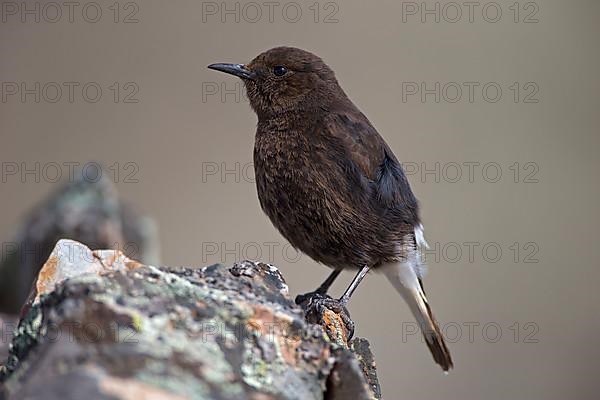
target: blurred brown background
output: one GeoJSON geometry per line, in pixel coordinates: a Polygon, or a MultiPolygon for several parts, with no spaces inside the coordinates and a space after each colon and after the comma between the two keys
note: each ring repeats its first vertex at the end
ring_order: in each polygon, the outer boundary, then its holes
{"type": "MultiPolygon", "coordinates": [[[[255,119],[235,78],[205,69],[212,62],[247,62],[258,53],[276,45],[294,45],[320,54],[335,71],[342,86],[378,129],[408,169],[410,181],[421,202],[427,238],[431,245],[426,291],[444,329],[457,367],[446,377],[433,362],[404,303],[382,276],[373,274],[360,288],[349,306],[359,334],[372,340],[385,399],[596,399],[599,319],[598,213],[600,49],[600,3],[593,1],[475,2],[471,9],[461,3],[365,1],[273,2],[272,14],[265,3],[136,1],[81,3],[72,9],[60,2],[3,2],[0,29],[0,148],[1,176],[0,241],[10,242],[24,213],[57,188],[57,164],[64,183],[69,177],[69,163],[99,162],[106,166],[122,197],[159,222],[163,264],[197,266],[254,257],[277,264],[284,273],[293,294],[313,289],[330,271],[291,249],[262,214],[256,197],[251,164],[255,119]]],[[[335,288],[340,293],[352,274],[347,272],[335,288]]]]}

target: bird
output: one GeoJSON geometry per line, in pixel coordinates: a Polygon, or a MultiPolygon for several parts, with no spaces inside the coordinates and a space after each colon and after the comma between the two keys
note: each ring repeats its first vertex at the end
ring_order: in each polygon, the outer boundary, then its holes
{"type": "Polygon", "coordinates": [[[369,120],[353,103],[339,84],[334,72],[319,56],[298,48],[283,46],[264,51],[247,64],[220,63],[210,64],[208,68],[242,78],[250,105],[258,117],[253,156],[257,193],[261,207],[277,230],[296,248],[316,261],[333,269],[329,276],[312,294],[324,296],[342,270],[353,269],[358,271],[346,291],[336,302],[344,308],[359,284],[370,270],[381,271],[403,298],[417,321],[434,360],[446,372],[453,367],[453,361],[423,289],[425,266],[422,254],[427,245],[419,212],[419,205],[400,162],[391,149],[369,120]]]}

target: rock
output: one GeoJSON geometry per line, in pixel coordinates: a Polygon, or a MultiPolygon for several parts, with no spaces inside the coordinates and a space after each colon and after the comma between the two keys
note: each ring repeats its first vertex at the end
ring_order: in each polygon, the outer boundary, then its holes
{"type": "Polygon", "coordinates": [[[146,263],[158,263],[157,229],[150,218],[140,216],[118,198],[117,192],[107,173],[102,173],[99,179],[93,181],[85,178],[85,174],[76,174],[79,178],[73,180],[32,211],[26,219],[16,239],[2,244],[0,264],[0,312],[17,313],[28,296],[32,284],[38,273],[40,267],[49,256],[56,242],[63,237],[79,241],[92,248],[119,249],[128,256],[146,263]]]}
{"type": "Polygon", "coordinates": [[[338,337],[329,337],[324,326],[306,323],[302,310],[291,300],[284,279],[276,268],[267,264],[244,261],[229,267],[214,265],[200,269],[157,267],[141,264],[128,258],[119,251],[94,251],[74,241],[60,241],[41,270],[11,346],[8,360],[0,369],[0,398],[55,399],[291,399],[355,399],[359,400],[380,398],[374,363],[366,339],[355,339],[347,344],[344,332],[338,337]]]}
{"type": "Polygon", "coordinates": [[[8,348],[12,338],[13,333],[16,327],[16,317],[0,314],[0,360],[4,360],[8,355],[8,348]]]}
{"type": "Polygon", "coordinates": [[[374,357],[370,349],[370,343],[365,338],[355,338],[350,342],[350,347],[357,357],[362,373],[373,393],[377,399],[381,399],[381,390],[378,379],[374,357]]]}

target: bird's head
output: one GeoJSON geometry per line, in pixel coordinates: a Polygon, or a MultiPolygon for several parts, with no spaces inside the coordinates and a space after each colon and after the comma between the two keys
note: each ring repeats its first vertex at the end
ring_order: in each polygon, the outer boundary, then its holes
{"type": "Polygon", "coordinates": [[[231,74],[239,77],[244,81],[251,106],[260,118],[267,117],[295,110],[310,112],[317,106],[325,107],[328,102],[341,92],[333,71],[318,56],[301,49],[289,47],[277,47],[260,54],[248,64],[231,64],[221,63],[208,65],[208,68],[231,74]]]}

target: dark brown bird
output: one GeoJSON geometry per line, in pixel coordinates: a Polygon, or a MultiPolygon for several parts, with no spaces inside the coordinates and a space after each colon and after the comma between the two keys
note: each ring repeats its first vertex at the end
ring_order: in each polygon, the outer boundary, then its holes
{"type": "Polygon", "coordinates": [[[342,269],[360,269],[339,302],[344,307],[359,283],[371,268],[381,270],[407,302],[419,325],[436,362],[446,371],[454,365],[424,292],[422,282],[424,268],[419,251],[426,245],[420,220],[418,204],[397,158],[363,113],[353,104],[339,85],[334,73],[318,56],[297,48],[277,47],[260,54],[248,64],[211,64],[209,68],[238,76],[245,83],[250,103],[258,117],[254,154],[254,163],[258,195],[261,206],[274,225],[291,244],[317,261],[333,268],[333,272],[315,293],[324,295],[342,269]]]}

